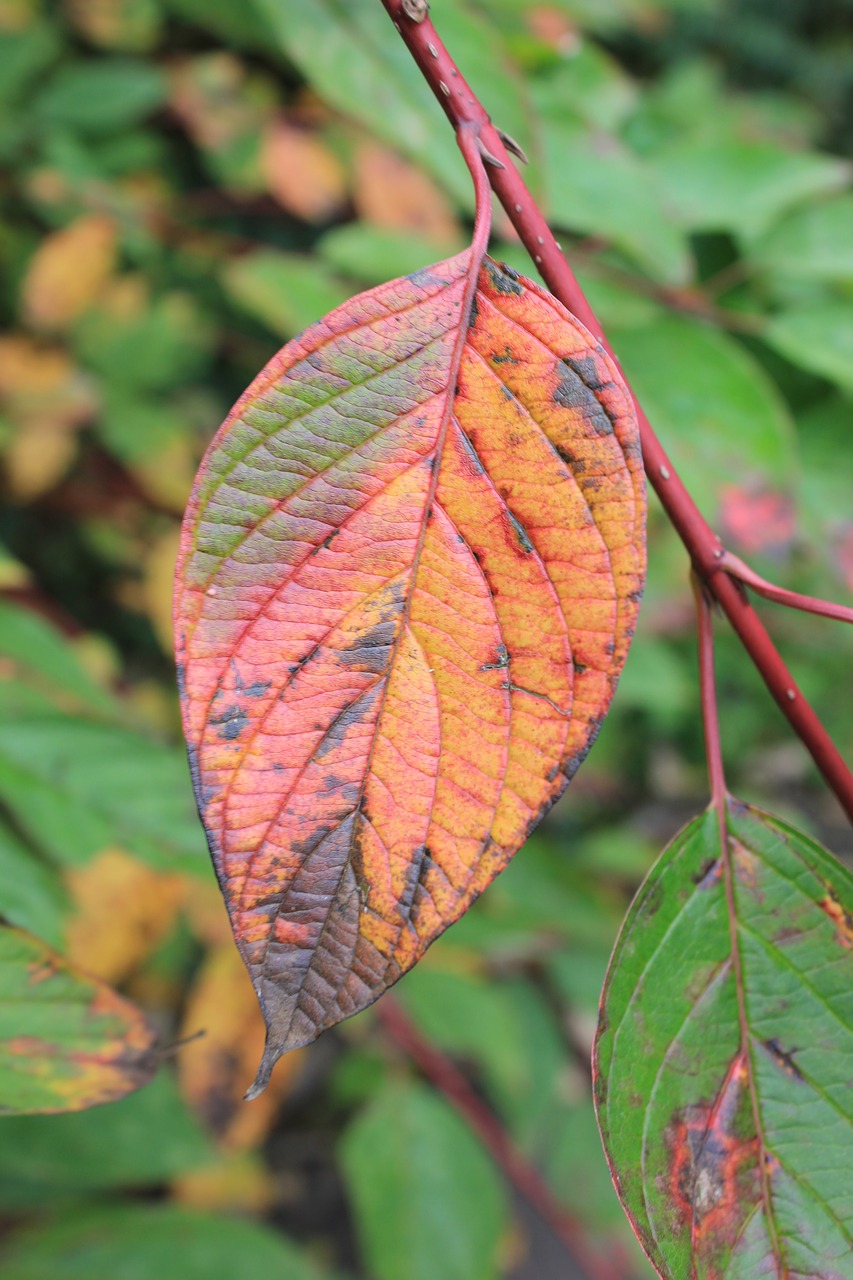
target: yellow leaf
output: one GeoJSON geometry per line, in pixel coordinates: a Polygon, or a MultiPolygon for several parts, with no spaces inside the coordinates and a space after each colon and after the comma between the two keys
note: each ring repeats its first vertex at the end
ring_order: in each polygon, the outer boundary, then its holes
{"type": "Polygon", "coordinates": [[[277,120],[266,131],[262,145],[261,164],[269,190],[283,208],[305,221],[319,223],[326,221],[340,210],[346,198],[346,176],[342,165],[334,153],[314,132],[282,120],[277,120]]]}
{"type": "Polygon", "coordinates": [[[389,149],[371,142],[360,147],[357,153],[354,198],[359,215],[376,226],[398,231],[415,233],[438,242],[455,241],[459,235],[459,228],[450,203],[433,181],[421,171],[389,149]]]}
{"type": "Polygon", "coordinates": [[[76,439],[64,427],[48,423],[33,423],[15,433],[4,450],[4,464],[9,491],[18,502],[27,503],[53,488],[66,473],[76,453],[76,439]]]}
{"type": "Polygon", "coordinates": [[[37,329],[58,330],[66,328],[94,302],[115,267],[117,244],[115,223],[105,215],[93,214],[81,217],[67,227],[48,236],[43,242],[31,261],[22,286],[23,313],[27,321],[37,329]]]}
{"type": "Polygon", "coordinates": [[[265,1029],[252,985],[237,949],[229,941],[210,951],[189,997],[181,1035],[186,1038],[202,1030],[206,1033],[186,1044],[180,1051],[178,1062],[179,1077],[185,1098],[199,1111],[225,1148],[244,1149],[256,1146],[267,1133],[276,1119],[282,1099],[290,1093],[302,1070],[306,1054],[299,1050],[285,1056],[267,1092],[247,1106],[242,1101],[264,1043],[265,1029]]]}
{"type": "Polygon", "coordinates": [[[224,1154],[218,1162],[185,1173],[172,1184],[172,1197],[180,1203],[207,1212],[223,1211],[261,1214],[271,1207],[274,1197],[271,1174],[256,1151],[240,1152],[224,1154]]]}
{"type": "Polygon", "coordinates": [[[112,983],[120,982],[146,959],[170,929],[185,890],[181,877],[155,871],[119,848],[107,848],[85,866],[68,872],[70,893],[75,909],[67,930],[69,958],[91,973],[112,983]]]}
{"type": "Polygon", "coordinates": [[[146,557],[144,572],[144,595],[146,610],[164,650],[170,654],[173,650],[172,602],[174,571],[179,547],[180,529],[176,526],[153,543],[146,557]]]}

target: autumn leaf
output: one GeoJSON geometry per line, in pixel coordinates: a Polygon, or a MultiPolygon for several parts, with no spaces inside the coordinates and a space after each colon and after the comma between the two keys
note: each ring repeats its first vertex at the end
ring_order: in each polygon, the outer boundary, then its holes
{"type": "Polygon", "coordinates": [[[488,190],[480,174],[475,244],[462,254],[354,298],[280,351],[242,397],[212,443],[200,470],[184,523],[174,612],[185,727],[197,797],[236,937],[267,1020],[267,1046],[252,1096],[263,1087],[278,1056],[366,1006],[405,972],[505,866],[581,764],[607,710],[633,631],[644,573],[644,492],[635,417],[617,368],[590,334],[542,288],[486,257],[488,190]]]}
{"type": "Polygon", "coordinates": [[[729,799],[724,850],[714,809],[690,823],[664,852],[634,902],[617,944],[606,981],[594,1057],[598,1120],[621,1202],[659,1275],[666,1278],[805,1277],[834,1280],[848,1274],[851,1254],[849,1183],[837,1173],[847,1165],[853,1137],[850,1071],[853,1037],[853,876],[824,849],[777,818],[729,799]]]}
{"type": "Polygon", "coordinates": [[[76,969],[34,936],[6,926],[0,926],[0,1112],[27,1113],[76,1111],[120,1098],[149,1081],[158,1065],[154,1033],[134,1006],[96,979],[76,969]]]}

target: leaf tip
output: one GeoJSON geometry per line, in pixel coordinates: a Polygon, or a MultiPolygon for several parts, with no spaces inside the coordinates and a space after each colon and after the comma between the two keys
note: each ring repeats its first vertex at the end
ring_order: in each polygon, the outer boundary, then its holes
{"type": "Polygon", "coordinates": [[[272,1071],[283,1051],[278,1045],[271,1044],[268,1038],[254,1082],[244,1095],[244,1101],[253,1101],[263,1093],[269,1083],[272,1071]]]}

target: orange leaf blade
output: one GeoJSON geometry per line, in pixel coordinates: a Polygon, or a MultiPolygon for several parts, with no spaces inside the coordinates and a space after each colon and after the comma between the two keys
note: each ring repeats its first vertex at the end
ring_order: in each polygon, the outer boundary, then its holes
{"type": "Polygon", "coordinates": [[[269,1038],[256,1088],[263,1086],[277,1057],[369,1004],[408,969],[502,869],[571,778],[596,735],[627,653],[643,583],[645,502],[637,429],[630,401],[614,364],[582,326],[538,286],[470,252],[357,297],[282,350],[243,396],[212,444],[196,482],[184,526],[174,617],[185,723],[199,804],[236,936],[266,1017],[269,1038]]]}

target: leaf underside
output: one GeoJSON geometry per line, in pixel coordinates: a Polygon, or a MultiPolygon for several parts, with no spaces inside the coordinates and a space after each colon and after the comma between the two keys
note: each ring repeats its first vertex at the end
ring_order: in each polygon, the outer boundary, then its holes
{"type": "Polygon", "coordinates": [[[262,1087],[277,1057],[366,1006],[408,969],[502,869],[577,769],[602,723],[633,632],[643,582],[645,499],[635,415],[616,367],[585,329],[539,286],[470,251],[359,296],[283,348],[245,393],[213,441],[200,470],[184,523],[174,612],[185,729],[199,806],[236,937],[266,1017],[269,1038],[256,1088],[262,1087]]]}
{"type": "Polygon", "coordinates": [[[615,949],[605,987],[594,1058],[597,1114],[617,1190],[641,1242],[661,1276],[702,1280],[751,1280],[759,1276],[788,1280],[842,1280],[853,1275],[853,1185],[848,1175],[853,1144],[853,877],[817,843],[771,816],[730,799],[727,812],[728,850],[723,856],[716,814],[711,810],[688,825],[664,852],[634,902],[615,949]],[[729,868],[732,911],[728,905],[725,860],[729,868]]]}

